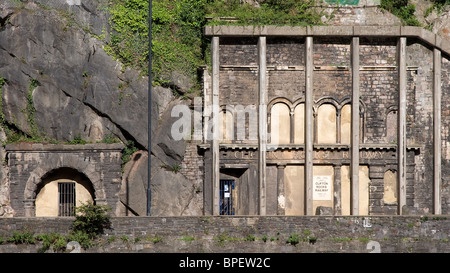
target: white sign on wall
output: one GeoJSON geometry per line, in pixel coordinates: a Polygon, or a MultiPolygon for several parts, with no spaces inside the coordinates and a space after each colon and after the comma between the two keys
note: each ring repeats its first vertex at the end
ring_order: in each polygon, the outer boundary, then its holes
{"type": "Polygon", "coordinates": [[[313,179],[313,200],[331,200],[331,195],[332,197],[331,191],[332,181],[332,177],[330,176],[314,176],[313,179]]]}

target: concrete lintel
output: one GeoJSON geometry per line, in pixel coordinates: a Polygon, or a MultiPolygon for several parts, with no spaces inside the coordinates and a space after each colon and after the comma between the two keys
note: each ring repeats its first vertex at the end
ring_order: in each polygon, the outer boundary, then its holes
{"type": "Polygon", "coordinates": [[[311,36],[353,36],[354,30],[353,31],[353,26],[311,26],[306,28],[306,35],[311,36]]]}
{"type": "Polygon", "coordinates": [[[354,30],[353,35],[356,36],[365,36],[390,37],[400,36],[401,35],[400,26],[353,26],[354,30]]]}
{"type": "Polygon", "coordinates": [[[430,45],[436,45],[436,35],[433,33],[424,29],[419,27],[409,26],[401,26],[400,33],[401,37],[409,37],[418,38],[422,40],[426,43],[430,45]]]}
{"type": "Polygon", "coordinates": [[[306,27],[294,26],[205,26],[204,31],[205,36],[305,36],[307,33],[306,27]]]}
{"type": "Polygon", "coordinates": [[[125,146],[121,143],[114,143],[110,144],[106,143],[99,143],[77,144],[58,144],[36,143],[30,143],[24,142],[22,143],[17,143],[7,144],[5,148],[7,152],[44,152],[49,151],[53,152],[57,151],[66,152],[78,151],[89,150],[100,150],[98,151],[107,150],[114,150],[121,151],[125,146]]]}
{"type": "Polygon", "coordinates": [[[204,33],[207,36],[227,36],[231,37],[236,36],[266,36],[270,37],[273,36],[339,36],[378,37],[415,37],[427,43],[440,49],[445,54],[450,55],[450,40],[441,37],[423,28],[414,26],[311,26],[307,27],[295,26],[275,26],[271,25],[265,26],[230,26],[225,25],[221,26],[205,26],[204,33]]]}

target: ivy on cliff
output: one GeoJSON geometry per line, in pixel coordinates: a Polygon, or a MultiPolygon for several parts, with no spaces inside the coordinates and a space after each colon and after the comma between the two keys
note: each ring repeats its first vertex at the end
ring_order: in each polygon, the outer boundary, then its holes
{"type": "Polygon", "coordinates": [[[243,1],[237,0],[217,0],[210,3],[207,8],[207,16],[214,17],[209,24],[224,24],[247,25],[294,25],[292,26],[322,25],[321,17],[321,13],[314,8],[315,4],[315,0],[305,0],[301,1],[295,0],[266,0],[261,3],[259,7],[254,6],[247,3],[240,3],[243,1]],[[229,22],[221,20],[216,20],[217,17],[234,17],[237,19],[229,22]]]}
{"type": "MultiPolygon", "coordinates": [[[[207,63],[209,58],[208,47],[208,39],[203,36],[203,29],[205,25],[222,25],[226,24],[239,25],[295,25],[299,26],[316,25],[322,25],[321,12],[315,6],[315,0],[269,0],[261,1],[259,6],[252,5],[240,0],[152,0],[152,69],[153,83],[157,85],[169,85],[171,71],[177,71],[189,77],[195,82],[197,78],[197,68],[207,63]],[[222,20],[223,17],[232,17],[234,20],[222,20]],[[205,18],[210,18],[209,22],[205,18]]],[[[144,74],[149,75],[148,58],[149,48],[148,44],[149,22],[148,18],[149,12],[148,0],[109,0],[108,9],[111,15],[110,23],[113,31],[111,39],[106,48],[108,52],[117,58],[124,64],[141,70],[144,74]]],[[[380,7],[392,13],[403,20],[405,25],[421,26],[414,14],[416,6],[409,0],[381,0],[380,7]]],[[[434,0],[438,5],[448,0],[434,0]]]]}
{"type": "MultiPolygon", "coordinates": [[[[204,63],[203,52],[204,44],[202,32],[205,21],[205,6],[208,0],[152,0],[152,74],[154,83],[162,85],[168,84],[170,72],[176,70],[195,79],[197,67],[204,63]]],[[[149,11],[147,0],[110,0],[109,10],[111,14],[111,23],[113,32],[109,46],[110,52],[121,60],[125,65],[135,67],[148,74],[148,35],[149,31],[148,18],[149,11]]]]}
{"type": "Polygon", "coordinates": [[[415,5],[410,2],[412,1],[408,0],[381,0],[380,5],[381,8],[386,10],[398,17],[403,21],[405,25],[416,26],[421,26],[421,24],[418,20],[414,14],[415,12],[415,5]]]}
{"type": "MultiPolygon", "coordinates": [[[[203,36],[203,29],[206,24],[270,25],[316,25],[321,24],[320,15],[314,8],[314,0],[299,1],[295,0],[265,0],[259,8],[237,0],[152,0],[152,74],[154,84],[165,85],[169,83],[171,71],[178,71],[196,81],[198,67],[208,62],[208,39],[203,36]],[[208,22],[205,17],[235,17],[238,19],[230,23],[226,21],[213,19],[208,22]]],[[[106,50],[126,65],[139,69],[148,75],[148,34],[149,30],[148,19],[149,9],[147,0],[109,0],[108,9],[111,15],[110,23],[113,31],[111,39],[106,50]]]]}

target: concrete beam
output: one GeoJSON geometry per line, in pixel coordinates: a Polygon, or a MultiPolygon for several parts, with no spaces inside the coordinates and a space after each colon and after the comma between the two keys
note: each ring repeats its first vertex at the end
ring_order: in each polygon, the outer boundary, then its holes
{"type": "Polygon", "coordinates": [[[311,36],[353,36],[353,27],[351,26],[308,26],[306,29],[306,35],[311,36]]]}
{"type": "Polygon", "coordinates": [[[259,120],[259,129],[258,148],[259,158],[258,156],[259,165],[258,169],[259,175],[259,215],[266,215],[266,161],[267,139],[267,103],[268,99],[266,71],[267,67],[266,62],[266,37],[260,35],[258,42],[258,64],[259,68],[258,77],[259,103],[259,110],[258,114],[259,120]]]}
{"type": "Polygon", "coordinates": [[[441,58],[441,50],[434,48],[433,55],[433,146],[434,154],[433,152],[434,168],[434,214],[441,214],[441,173],[442,150],[441,133],[441,58]]]}
{"type": "Polygon", "coordinates": [[[313,70],[314,66],[313,61],[313,37],[310,36],[306,37],[305,50],[305,58],[306,62],[305,75],[305,135],[305,172],[304,170],[305,178],[306,189],[305,200],[305,211],[306,215],[314,215],[313,206],[313,140],[314,132],[313,111],[313,70]]]}
{"type": "Polygon", "coordinates": [[[359,37],[352,37],[351,50],[352,58],[351,56],[352,70],[352,95],[351,118],[351,188],[351,211],[352,215],[359,215],[359,155],[360,123],[359,125],[360,118],[359,105],[360,89],[359,54],[359,37]]]}
{"type": "Polygon", "coordinates": [[[231,37],[240,36],[301,36],[344,36],[351,37],[355,36],[364,37],[412,37],[417,38],[430,45],[438,48],[445,54],[450,55],[450,40],[443,38],[438,35],[431,32],[420,27],[410,26],[314,26],[310,27],[290,26],[224,26],[206,26],[203,33],[207,36],[227,36],[231,37]]]}
{"type": "Polygon", "coordinates": [[[397,150],[398,162],[398,212],[401,216],[403,208],[406,204],[406,159],[407,157],[406,150],[406,91],[407,93],[406,86],[407,81],[406,68],[406,37],[400,37],[397,45],[398,61],[399,100],[398,103],[398,148],[397,150]]]}
{"type": "Polygon", "coordinates": [[[363,36],[374,37],[372,36],[381,37],[387,37],[392,36],[390,37],[400,36],[400,26],[356,26],[352,27],[354,28],[353,36],[363,36]]]}

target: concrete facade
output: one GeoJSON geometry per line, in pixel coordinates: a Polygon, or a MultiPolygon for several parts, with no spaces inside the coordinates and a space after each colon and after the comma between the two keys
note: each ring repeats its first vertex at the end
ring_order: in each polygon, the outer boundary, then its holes
{"type": "Polygon", "coordinates": [[[247,26],[206,26],[205,35],[213,37],[213,77],[205,77],[204,106],[221,109],[234,124],[232,139],[213,141],[214,149],[206,138],[200,147],[205,156],[204,214],[218,215],[218,203],[223,201],[219,188],[220,180],[234,180],[236,184],[236,214],[283,215],[291,213],[295,215],[342,214],[342,207],[349,206],[351,215],[410,214],[449,214],[448,170],[449,158],[448,132],[450,128],[446,95],[450,92],[448,78],[450,42],[419,27],[389,26],[323,26],[311,27],[269,26],[261,27],[247,26]],[[243,121],[237,122],[238,113],[229,106],[241,105],[247,109],[257,108],[258,124],[254,124],[248,115],[244,121],[247,134],[243,139],[236,134],[243,121]],[[317,208],[318,189],[315,183],[320,180],[324,184],[327,202],[317,208]],[[359,181],[366,179],[364,172],[369,180],[364,192],[359,189],[359,181]],[[259,137],[253,139],[249,138],[250,130],[256,126],[259,137]],[[344,181],[350,181],[350,194],[343,193],[344,181]],[[326,167],[332,170],[322,175],[326,167]],[[295,205],[285,200],[295,200],[295,205]],[[366,207],[360,207],[362,201],[366,207]]]}

